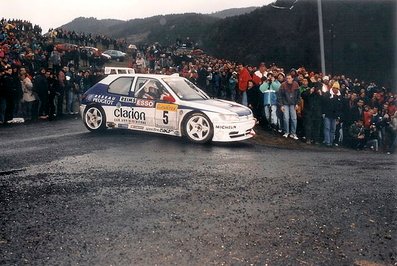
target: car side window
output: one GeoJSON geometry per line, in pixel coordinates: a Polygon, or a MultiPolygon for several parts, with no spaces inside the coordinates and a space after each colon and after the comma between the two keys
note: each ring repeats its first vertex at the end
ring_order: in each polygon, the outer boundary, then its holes
{"type": "Polygon", "coordinates": [[[120,77],[112,82],[109,86],[108,91],[110,93],[128,96],[131,88],[132,83],[134,78],[130,77],[120,77]]]}
{"type": "Polygon", "coordinates": [[[157,80],[148,78],[139,78],[135,86],[135,97],[137,98],[150,99],[158,100],[156,99],[161,99],[161,97],[166,91],[165,87],[157,80]]]}

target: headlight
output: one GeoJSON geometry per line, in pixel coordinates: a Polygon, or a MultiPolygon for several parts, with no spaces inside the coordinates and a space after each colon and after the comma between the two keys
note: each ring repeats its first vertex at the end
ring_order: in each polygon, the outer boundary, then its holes
{"type": "Polygon", "coordinates": [[[220,120],[223,121],[233,122],[234,121],[239,121],[239,116],[236,114],[220,114],[220,120]]]}

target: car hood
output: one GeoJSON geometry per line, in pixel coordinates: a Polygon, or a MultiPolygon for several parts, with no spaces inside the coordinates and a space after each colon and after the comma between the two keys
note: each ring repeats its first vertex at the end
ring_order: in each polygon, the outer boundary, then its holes
{"type": "Polygon", "coordinates": [[[237,103],[229,101],[216,99],[210,99],[208,100],[200,100],[188,101],[184,101],[183,105],[189,106],[191,107],[200,109],[206,111],[214,112],[218,112],[224,114],[230,114],[234,113],[239,115],[240,116],[246,116],[252,114],[251,110],[247,107],[237,103]]]}

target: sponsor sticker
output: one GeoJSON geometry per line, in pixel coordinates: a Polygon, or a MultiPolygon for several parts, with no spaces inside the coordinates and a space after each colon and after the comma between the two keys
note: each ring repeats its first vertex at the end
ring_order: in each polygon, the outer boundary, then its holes
{"type": "Polygon", "coordinates": [[[229,130],[235,129],[238,128],[234,125],[227,125],[229,126],[225,125],[218,125],[215,127],[216,129],[229,130]]]}
{"type": "Polygon", "coordinates": [[[134,124],[138,124],[145,125],[146,123],[146,116],[145,112],[140,112],[133,109],[135,108],[122,108],[122,107],[114,110],[113,114],[114,116],[114,121],[120,123],[134,124]]]}
{"type": "Polygon", "coordinates": [[[133,109],[135,108],[128,109],[124,108],[118,108],[114,110],[114,117],[119,118],[126,118],[132,120],[141,121],[145,121],[146,119],[146,115],[144,112],[140,112],[133,109]]]}
{"type": "Polygon", "coordinates": [[[139,130],[143,130],[145,127],[144,126],[130,125],[129,124],[129,128],[132,129],[139,130]]]}
{"type": "Polygon", "coordinates": [[[128,103],[136,103],[136,98],[130,97],[121,96],[119,100],[119,102],[128,103]]]}
{"type": "Polygon", "coordinates": [[[143,107],[154,107],[154,102],[153,100],[141,99],[136,99],[136,106],[143,107]]]}
{"type": "Polygon", "coordinates": [[[106,105],[113,105],[114,101],[115,101],[116,97],[109,96],[103,95],[94,95],[93,99],[91,100],[94,102],[100,103],[106,105]]]}
{"type": "Polygon", "coordinates": [[[121,96],[119,100],[119,102],[126,103],[135,104],[135,106],[142,107],[148,107],[153,108],[154,106],[154,102],[153,100],[143,99],[137,99],[137,98],[121,96]]]}
{"type": "Polygon", "coordinates": [[[162,128],[150,127],[146,127],[145,129],[146,131],[155,132],[164,133],[169,134],[174,133],[174,130],[162,128]]]}
{"type": "Polygon", "coordinates": [[[172,112],[176,112],[178,107],[178,105],[174,104],[157,103],[156,108],[156,110],[167,111],[172,112]]]}

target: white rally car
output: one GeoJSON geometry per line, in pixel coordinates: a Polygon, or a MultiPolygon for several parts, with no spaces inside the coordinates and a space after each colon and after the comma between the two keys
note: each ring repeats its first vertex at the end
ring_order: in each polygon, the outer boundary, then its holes
{"type": "Polygon", "coordinates": [[[254,128],[256,121],[251,110],[244,106],[233,102],[211,98],[187,79],[174,75],[125,74],[127,75],[110,75],[89,89],[83,96],[80,112],[85,126],[91,131],[97,131],[109,128],[123,128],[185,137],[193,142],[202,143],[213,141],[219,141],[223,142],[244,140],[255,136],[254,128]]]}

